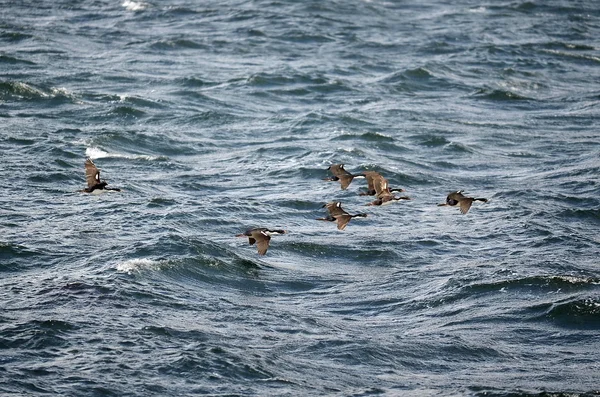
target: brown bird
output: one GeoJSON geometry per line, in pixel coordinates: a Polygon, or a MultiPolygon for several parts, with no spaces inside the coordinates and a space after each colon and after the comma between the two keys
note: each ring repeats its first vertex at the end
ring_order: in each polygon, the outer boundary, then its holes
{"type": "MultiPolygon", "coordinates": [[[[362,192],[358,195],[364,196],[369,195],[367,196],[372,196],[377,194],[374,184],[374,179],[382,177],[383,176],[379,173],[375,171],[367,171],[363,173],[365,176],[367,180],[368,186],[368,188],[366,192],[362,192]]],[[[405,190],[401,188],[392,188],[391,187],[390,192],[404,192],[405,190]]]]}
{"type": "Polygon", "coordinates": [[[341,185],[341,190],[346,190],[354,178],[365,178],[365,175],[357,174],[352,174],[344,169],[344,164],[333,164],[327,168],[332,172],[333,176],[331,177],[325,178],[322,180],[329,181],[339,181],[341,185]]]}
{"type": "Polygon", "coordinates": [[[101,181],[100,176],[100,171],[95,165],[92,160],[88,158],[85,163],[85,169],[86,175],[87,187],[79,192],[92,193],[100,193],[103,191],[122,191],[117,188],[109,188],[106,181],[101,181]]]}
{"type": "Polygon", "coordinates": [[[458,190],[460,191],[453,192],[447,195],[446,203],[438,204],[438,206],[456,206],[458,205],[462,214],[466,214],[469,210],[473,202],[476,201],[488,202],[488,199],[484,198],[477,198],[467,197],[462,194],[463,190],[458,190]]]}
{"type": "Polygon", "coordinates": [[[354,214],[350,214],[341,208],[341,202],[335,201],[326,204],[321,207],[326,207],[329,212],[328,216],[324,218],[317,218],[317,220],[327,221],[332,222],[337,222],[337,228],[340,230],[344,230],[347,225],[352,218],[359,217],[367,217],[367,214],[362,213],[354,214]]]}
{"type": "Polygon", "coordinates": [[[265,255],[268,249],[271,238],[271,235],[287,234],[286,230],[275,229],[277,230],[272,230],[265,228],[253,228],[255,229],[250,229],[241,234],[236,235],[236,237],[248,237],[249,243],[250,245],[257,244],[258,255],[265,255]]]}
{"type": "Polygon", "coordinates": [[[382,176],[378,174],[376,175],[372,175],[373,186],[377,196],[377,199],[366,205],[370,206],[374,206],[387,205],[400,200],[411,200],[411,198],[407,196],[398,197],[393,194],[391,190],[397,191],[397,189],[390,189],[388,183],[387,179],[382,176]]]}

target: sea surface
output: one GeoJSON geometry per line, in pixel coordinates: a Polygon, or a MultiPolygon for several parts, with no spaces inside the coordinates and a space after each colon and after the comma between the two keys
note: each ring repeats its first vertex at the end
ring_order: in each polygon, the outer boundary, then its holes
{"type": "Polygon", "coordinates": [[[600,5],[594,0],[429,1],[149,0],[0,0],[0,395],[5,396],[563,396],[600,396],[600,5]],[[413,199],[386,206],[365,206],[375,198],[359,195],[366,187],[365,179],[356,179],[347,190],[324,180],[335,163],[343,163],[349,172],[378,171],[413,199]],[[273,237],[265,257],[238,235],[251,227],[283,228],[289,233],[273,237]],[[110,185],[123,191],[94,195],[77,192],[86,187],[84,163],[90,157],[110,185]],[[336,200],[350,213],[368,213],[339,231],[334,223],[314,220],[327,214],[322,204],[336,200]],[[489,202],[476,202],[465,216],[455,207],[438,207],[456,189],[489,202]]]}

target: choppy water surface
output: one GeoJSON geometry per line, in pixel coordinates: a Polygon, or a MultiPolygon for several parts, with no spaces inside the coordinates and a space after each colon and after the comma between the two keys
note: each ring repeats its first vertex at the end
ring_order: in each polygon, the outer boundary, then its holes
{"type": "Polygon", "coordinates": [[[153,395],[361,395],[588,396],[600,394],[600,136],[598,129],[600,102],[600,8],[592,1],[415,2],[357,1],[63,1],[47,2],[0,2],[0,51],[0,393],[6,395],[148,396],[153,395]],[[382,207],[364,207],[372,198],[357,195],[367,184],[358,179],[344,192],[336,182],[323,182],[331,163],[344,163],[349,171],[377,170],[413,199],[382,207]],[[124,191],[96,196],[76,193],[85,186],[84,158],[91,157],[111,185],[124,191]],[[350,213],[367,212],[367,219],[353,219],[344,232],[314,218],[325,216],[321,204],[339,199],[350,213]],[[255,226],[287,229],[288,235],[274,237],[264,258],[236,234],[255,226]],[[457,188],[491,201],[475,204],[466,216],[454,208],[436,206],[457,188]]]}

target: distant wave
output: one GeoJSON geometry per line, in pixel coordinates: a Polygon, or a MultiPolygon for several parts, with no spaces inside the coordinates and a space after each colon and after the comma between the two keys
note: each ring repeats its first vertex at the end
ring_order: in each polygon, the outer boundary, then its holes
{"type": "Polygon", "coordinates": [[[529,100],[533,100],[533,98],[518,94],[510,90],[504,89],[498,89],[482,88],[475,92],[473,96],[484,99],[495,101],[506,101],[529,100]]]}
{"type": "Polygon", "coordinates": [[[125,0],[122,4],[123,7],[128,11],[142,11],[148,8],[149,4],[145,2],[139,1],[125,0]]]}
{"type": "Polygon", "coordinates": [[[93,160],[101,158],[117,158],[136,159],[140,159],[152,161],[159,160],[163,160],[166,158],[163,156],[135,155],[130,155],[118,153],[110,153],[96,147],[87,147],[86,150],[86,156],[93,160]]]}

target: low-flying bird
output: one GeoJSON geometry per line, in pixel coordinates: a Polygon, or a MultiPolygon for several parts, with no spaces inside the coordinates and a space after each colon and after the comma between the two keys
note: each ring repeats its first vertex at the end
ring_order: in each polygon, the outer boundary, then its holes
{"type": "MultiPolygon", "coordinates": [[[[366,192],[362,192],[358,195],[363,196],[372,196],[377,194],[374,184],[374,179],[378,178],[383,176],[381,174],[375,171],[367,171],[363,173],[365,176],[367,181],[368,187],[366,192]]],[[[393,193],[394,192],[404,192],[405,190],[401,188],[390,188],[389,191],[393,193]]]]}
{"type": "Polygon", "coordinates": [[[341,190],[346,190],[354,178],[365,178],[365,175],[359,174],[352,174],[344,169],[344,164],[334,164],[330,166],[329,165],[328,170],[330,170],[333,175],[332,177],[324,178],[325,181],[339,181],[341,186],[341,190]]]}
{"type": "Polygon", "coordinates": [[[370,206],[374,206],[387,205],[396,201],[403,200],[411,200],[411,198],[407,196],[398,197],[394,195],[389,187],[387,179],[382,176],[378,174],[379,175],[373,175],[372,178],[373,186],[377,196],[377,199],[366,205],[370,206]]]}
{"type": "Polygon", "coordinates": [[[462,214],[466,214],[469,210],[473,202],[476,201],[488,202],[488,199],[484,198],[477,198],[467,197],[462,194],[464,192],[461,190],[448,194],[445,203],[438,204],[438,206],[458,206],[462,214]]]}
{"type": "Polygon", "coordinates": [[[85,163],[85,171],[86,177],[87,187],[79,192],[92,193],[96,194],[105,191],[121,191],[121,189],[107,187],[108,182],[100,180],[100,171],[95,165],[89,157],[85,163]]]}
{"type": "Polygon", "coordinates": [[[368,215],[363,213],[354,214],[350,214],[341,208],[341,202],[337,201],[333,201],[323,205],[322,208],[327,208],[329,215],[324,218],[317,218],[317,220],[327,221],[332,222],[337,222],[337,228],[340,230],[344,230],[347,225],[352,218],[364,218],[368,215]]]}
{"type": "Polygon", "coordinates": [[[259,256],[260,255],[265,255],[268,249],[271,238],[271,235],[278,235],[288,233],[284,230],[278,229],[272,230],[265,228],[253,228],[255,229],[250,229],[241,234],[236,235],[236,237],[248,237],[249,242],[250,246],[256,243],[259,256]]]}

